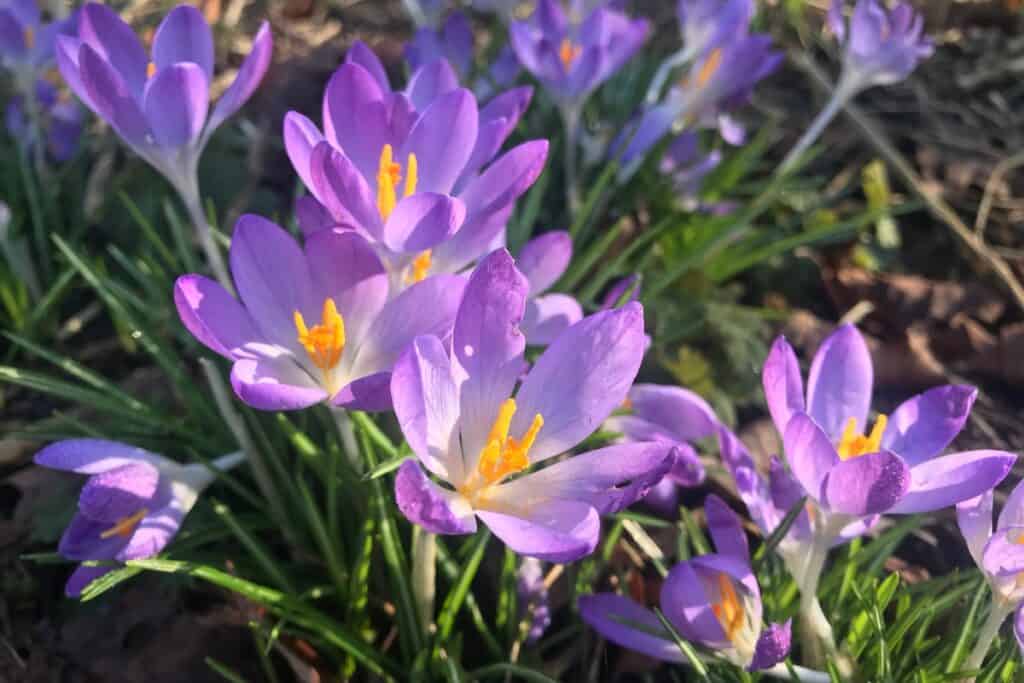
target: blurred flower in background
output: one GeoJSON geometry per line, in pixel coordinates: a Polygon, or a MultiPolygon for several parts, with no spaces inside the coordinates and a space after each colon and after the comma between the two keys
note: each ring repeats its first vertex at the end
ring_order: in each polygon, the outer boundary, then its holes
{"type": "Polygon", "coordinates": [[[572,256],[572,239],[567,231],[551,231],[536,237],[523,246],[517,258],[517,267],[526,278],[529,284],[528,300],[520,327],[530,345],[548,345],[560,334],[583,317],[582,308],[577,300],[568,294],[545,292],[555,284],[568,267],[572,256]]]}
{"type": "Polygon", "coordinates": [[[542,563],[539,559],[527,557],[522,560],[516,576],[517,594],[520,607],[520,615],[522,620],[526,625],[526,635],[525,642],[529,644],[537,642],[543,635],[551,623],[551,616],[548,598],[548,593],[542,563]]]}
{"type": "Polygon", "coordinates": [[[413,72],[437,59],[446,59],[455,70],[460,80],[465,83],[471,74],[473,65],[473,40],[472,28],[465,14],[456,11],[451,13],[441,28],[423,27],[419,28],[404,49],[404,56],[413,72]]]}
{"type": "Polygon", "coordinates": [[[24,96],[16,96],[9,101],[5,113],[5,123],[8,133],[29,152],[39,143],[39,136],[43,135],[43,144],[48,155],[57,162],[67,161],[78,151],[83,125],[83,111],[77,104],[63,97],[53,84],[45,80],[37,80],[35,92],[35,105],[39,123],[38,130],[31,123],[29,110],[24,96]]]}

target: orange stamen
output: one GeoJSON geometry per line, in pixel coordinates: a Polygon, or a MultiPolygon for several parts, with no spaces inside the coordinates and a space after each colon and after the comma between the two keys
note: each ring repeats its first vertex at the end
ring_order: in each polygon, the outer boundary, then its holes
{"type": "Polygon", "coordinates": [[[730,641],[734,641],[736,635],[745,622],[745,614],[734,586],[729,578],[723,573],[719,573],[717,579],[721,602],[716,604],[712,604],[712,610],[730,641]]]}
{"type": "Polygon", "coordinates": [[[314,365],[326,374],[336,366],[340,360],[346,342],[344,320],[337,310],[335,303],[329,296],[324,302],[321,317],[321,323],[308,328],[300,311],[294,311],[294,321],[298,336],[299,343],[303,346],[314,365]]]}
{"type": "Polygon", "coordinates": [[[869,435],[865,436],[858,433],[856,418],[850,417],[844,425],[844,430],[837,447],[838,454],[843,461],[848,459],[869,453],[877,452],[880,448],[881,441],[887,424],[887,416],[880,413],[869,435]]]}
{"type": "Polygon", "coordinates": [[[569,38],[564,38],[561,43],[559,49],[559,58],[562,63],[564,68],[568,71],[576,60],[582,54],[582,47],[573,43],[569,38]]]}
{"type": "Polygon", "coordinates": [[[508,435],[512,419],[516,411],[515,399],[510,398],[505,400],[499,409],[499,413],[493,425],[484,448],[480,455],[478,466],[478,472],[488,485],[496,483],[508,476],[526,469],[529,465],[528,453],[543,425],[543,417],[539,414],[535,415],[527,431],[519,441],[508,435]]]}
{"type": "Polygon", "coordinates": [[[123,517],[117,520],[114,525],[100,534],[100,539],[106,539],[116,535],[125,538],[131,537],[139,523],[149,512],[147,508],[142,508],[130,516],[123,517]]]}

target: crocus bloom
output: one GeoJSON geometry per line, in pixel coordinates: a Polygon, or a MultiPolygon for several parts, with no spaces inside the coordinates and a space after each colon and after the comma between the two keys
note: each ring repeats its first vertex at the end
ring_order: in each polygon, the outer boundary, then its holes
{"type": "Polygon", "coordinates": [[[83,102],[116,130],[125,142],[139,155],[170,180],[182,194],[195,180],[195,169],[203,149],[213,132],[248,100],[262,78],[270,62],[272,43],[269,25],[265,21],[254,39],[252,49],[240,68],[237,77],[220,98],[208,117],[209,89],[213,80],[214,50],[212,33],[198,9],[186,5],[178,6],[165,17],[155,33],[150,56],[129,26],[111,8],[90,2],[82,9],[78,37],[62,36],[58,38],[57,60],[63,78],[83,102]]]}
{"type": "Polygon", "coordinates": [[[580,106],[584,99],[622,67],[635,53],[646,39],[650,27],[646,20],[632,20],[626,15],[607,7],[579,7],[587,12],[565,12],[559,0],[540,0],[530,19],[510,24],[510,41],[521,64],[543,84],[550,95],[564,107],[574,108],[580,106]]]}
{"type": "Polygon", "coordinates": [[[528,299],[520,329],[526,337],[527,343],[533,345],[548,345],[566,329],[580,320],[583,316],[582,308],[576,299],[569,295],[558,293],[543,294],[562,276],[568,266],[572,255],[572,239],[567,231],[552,231],[535,238],[524,245],[517,259],[517,267],[529,283],[528,299]]]}
{"type": "Polygon", "coordinates": [[[975,498],[957,504],[958,523],[973,559],[981,570],[993,593],[993,600],[988,623],[981,631],[978,642],[963,669],[979,669],[1002,622],[1014,611],[1014,632],[1020,647],[1024,652],[1024,481],[1014,488],[1000,513],[994,531],[992,526],[993,516],[993,494],[991,490],[975,498]]]}
{"type": "Polygon", "coordinates": [[[848,27],[843,15],[844,0],[833,0],[828,13],[828,26],[843,47],[843,72],[839,87],[848,98],[860,90],[877,85],[889,85],[903,80],[913,71],[921,60],[931,55],[934,49],[932,41],[923,34],[923,19],[908,2],[900,2],[890,13],[876,0],[857,0],[848,27]]]}
{"type": "MultiPolygon", "coordinates": [[[[59,162],[66,161],[74,155],[78,148],[82,130],[82,110],[77,104],[62,98],[53,84],[44,80],[38,80],[36,84],[34,105],[39,118],[41,131],[45,136],[45,148],[52,158],[59,162]]],[[[8,104],[5,114],[6,128],[12,137],[28,149],[38,144],[36,128],[30,124],[24,96],[15,96],[8,104]]]]}
{"type": "Polygon", "coordinates": [[[76,31],[77,14],[73,14],[67,18],[47,23],[42,22],[41,12],[35,0],[0,0],[0,63],[13,72],[25,84],[32,84],[47,66],[53,63],[56,37],[61,34],[72,34],[76,31]]]}
{"type": "Polygon", "coordinates": [[[425,27],[418,29],[412,39],[405,47],[404,54],[412,72],[438,59],[446,59],[455,70],[461,80],[465,81],[469,77],[473,64],[473,39],[472,28],[465,14],[453,11],[440,29],[425,27]]]}
{"type": "Polygon", "coordinates": [[[624,406],[626,413],[609,418],[605,424],[605,430],[621,433],[625,440],[632,442],[663,441],[676,445],[675,456],[671,469],[657,486],[653,488],[644,501],[663,514],[677,513],[678,487],[696,487],[704,482],[705,470],[691,442],[716,435],[720,424],[711,407],[696,394],[683,388],[650,384],[636,384],[630,391],[624,406]]]}
{"type": "MultiPolygon", "coordinates": [[[[772,667],[786,657],[790,648],[791,628],[789,621],[762,629],[762,602],[758,584],[751,568],[748,544],[738,517],[713,493],[704,501],[709,530],[718,552],[696,557],[676,565],[669,573],[662,587],[660,600],[662,612],[682,638],[715,651],[733,663],[753,671],[772,667]]],[[[604,637],[624,647],[664,661],[677,662],[687,661],[655,613],[620,595],[607,593],[580,597],[580,608],[583,619],[604,637]]]]}
{"type": "Polygon", "coordinates": [[[683,45],[680,63],[688,62],[718,47],[745,36],[754,13],[754,4],[752,0],[677,0],[677,15],[683,45]]]}
{"type": "Polygon", "coordinates": [[[550,625],[551,617],[548,599],[548,590],[545,584],[543,568],[541,561],[535,558],[523,558],[516,576],[517,594],[519,602],[521,617],[527,624],[526,643],[533,643],[539,640],[550,625]]]}
{"type": "Polygon", "coordinates": [[[395,411],[402,430],[417,459],[403,462],[395,481],[397,504],[408,519],[435,534],[473,534],[478,518],[514,552],[554,562],[570,562],[591,553],[599,540],[601,514],[614,512],[634,502],[664,475],[671,461],[673,445],[659,442],[616,445],[550,463],[588,437],[625,398],[642,360],[643,312],[637,303],[586,317],[556,338],[523,378],[525,341],[519,329],[529,285],[505,250],[498,250],[482,261],[471,277],[457,315],[450,347],[434,336],[419,336],[396,363],[391,385],[395,411]],[[424,472],[424,468],[445,484],[438,485],[424,472]]]}
{"type": "MultiPolygon", "coordinates": [[[[57,551],[64,557],[76,561],[125,561],[152,557],[160,552],[176,535],[184,519],[202,492],[215,478],[215,474],[204,464],[182,465],[160,455],[125,444],[95,439],[71,439],[52,444],[35,455],[36,464],[53,469],[68,471],[90,476],[80,494],[77,513],[61,538],[57,551]]],[[[65,590],[68,596],[77,597],[90,582],[113,570],[116,566],[83,566],[77,568],[68,580],[65,590]]],[[[215,460],[212,464],[215,469],[225,471],[245,460],[241,454],[232,454],[215,460]]]]}
{"type": "Polygon", "coordinates": [[[538,178],[547,156],[547,141],[529,141],[494,159],[530,101],[531,90],[523,87],[496,97],[480,111],[471,92],[458,87],[458,80],[446,60],[436,60],[416,71],[405,92],[392,92],[382,65],[365,45],[357,44],[326,87],[323,110],[324,134],[307,118],[293,111],[285,117],[284,136],[288,157],[314,198],[299,206],[300,223],[307,234],[322,228],[339,225],[356,229],[373,244],[388,270],[395,293],[431,274],[460,272],[488,252],[500,237],[516,200],[538,178]]]}
{"type": "Polygon", "coordinates": [[[500,51],[484,75],[479,76],[474,84],[473,89],[479,100],[486,101],[499,92],[512,86],[515,82],[522,70],[514,51],[510,45],[506,44],[500,51]]]}
{"type": "Polygon", "coordinates": [[[465,281],[459,276],[429,277],[389,300],[387,272],[369,244],[354,231],[323,230],[307,239],[303,250],[285,230],[259,216],[247,215],[238,220],[231,245],[230,264],[239,301],[218,284],[199,275],[183,275],[175,284],[174,299],[183,324],[202,344],[233,361],[231,380],[238,397],[253,407],[265,410],[295,410],[325,401],[352,409],[381,410],[390,407],[389,383],[391,368],[399,353],[419,334],[449,335],[465,281]]]}

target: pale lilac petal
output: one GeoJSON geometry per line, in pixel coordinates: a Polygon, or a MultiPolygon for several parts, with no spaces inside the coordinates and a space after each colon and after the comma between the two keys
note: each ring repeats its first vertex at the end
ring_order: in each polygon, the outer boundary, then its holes
{"type": "Polygon", "coordinates": [[[747,670],[754,671],[771,668],[786,658],[790,651],[792,636],[791,619],[781,624],[771,624],[763,630],[756,645],[754,655],[747,670]]]}
{"type": "Polygon", "coordinates": [[[448,61],[444,59],[438,59],[420,67],[413,73],[405,90],[406,95],[412,103],[416,110],[423,112],[439,97],[458,89],[459,85],[458,77],[448,61]]]}
{"type": "Polygon", "coordinates": [[[136,100],[118,73],[94,51],[90,45],[86,44],[81,47],[78,57],[79,61],[79,77],[88,97],[85,101],[91,104],[98,115],[109,122],[123,139],[131,145],[140,146],[147,144],[148,128],[145,118],[136,100]]]}
{"type": "Polygon", "coordinates": [[[140,97],[147,79],[147,55],[134,31],[110,8],[104,5],[90,2],[85,4],[80,13],[79,28],[79,38],[101,58],[110,64],[126,85],[129,92],[140,97]]]}
{"type": "Polygon", "coordinates": [[[709,494],[703,503],[709,531],[718,554],[727,555],[749,563],[750,559],[749,545],[738,516],[726,504],[721,498],[714,494],[709,494]]]}
{"type": "Polygon", "coordinates": [[[460,89],[441,96],[429,105],[411,130],[398,158],[405,159],[408,154],[416,154],[419,174],[417,192],[450,193],[466,165],[476,140],[478,125],[478,113],[476,100],[468,90],[460,89]]]}
{"type": "Polygon", "coordinates": [[[535,505],[526,510],[503,512],[477,509],[477,516],[515,553],[551,562],[565,563],[577,560],[593,552],[599,539],[600,529],[600,517],[593,507],[584,502],[556,500],[535,505]]]}
{"type": "Polygon", "coordinates": [[[148,505],[156,491],[160,478],[158,469],[145,461],[125,465],[91,476],[81,490],[78,507],[81,513],[93,521],[113,524],[122,518],[129,517],[148,505]]]}
{"type": "Polygon", "coordinates": [[[980,450],[952,454],[921,463],[910,468],[911,482],[906,495],[887,512],[892,513],[919,513],[941,509],[982,494],[998,485],[1009,473],[1016,459],[1013,453],[989,450],[980,450]]]}
{"type": "Polygon", "coordinates": [[[690,487],[696,487],[704,482],[706,475],[704,467],[696,451],[686,443],[676,443],[675,458],[667,476],[681,486],[690,487]]]}
{"type": "Polygon", "coordinates": [[[331,400],[332,405],[351,410],[374,412],[390,411],[393,407],[390,389],[391,381],[391,372],[384,371],[361,377],[351,382],[340,389],[331,400]]]}
{"type": "Polygon", "coordinates": [[[339,223],[332,216],[325,206],[313,197],[308,195],[300,197],[296,200],[294,210],[296,221],[304,236],[308,237],[321,230],[340,227],[339,223]]]}
{"type": "Polygon", "coordinates": [[[1001,529],[993,534],[983,548],[981,568],[990,575],[1003,578],[1014,577],[1024,570],[1024,527],[1014,526],[1001,529]]]}
{"type": "Polygon", "coordinates": [[[366,180],[357,168],[345,155],[337,151],[328,141],[320,141],[314,147],[309,158],[310,189],[314,195],[328,210],[336,222],[365,230],[376,239],[381,239],[381,218],[374,194],[366,180]]]}
{"type": "Polygon", "coordinates": [[[143,108],[151,131],[157,143],[166,148],[175,148],[185,146],[198,138],[206,119],[209,102],[208,83],[205,75],[199,66],[189,63],[179,63],[162,68],[147,82],[144,93],[143,108]]]}
{"type": "MultiPolygon", "coordinates": [[[[691,641],[711,646],[724,645],[728,643],[724,632],[711,607],[711,598],[706,591],[701,577],[698,571],[699,567],[691,561],[685,561],[677,564],[671,569],[662,586],[660,600],[661,607],[665,615],[682,637],[691,641]]],[[[733,577],[731,572],[726,575],[733,577]]]]}
{"type": "Polygon", "coordinates": [[[519,408],[512,422],[512,434],[525,433],[534,415],[541,414],[545,423],[529,453],[532,463],[567,451],[595,431],[606,418],[623,402],[638,371],[644,352],[643,307],[637,303],[631,303],[619,309],[600,312],[583,319],[560,336],[538,359],[524,381],[516,397],[519,408]]]}
{"type": "Polygon", "coordinates": [[[391,391],[395,413],[406,442],[428,470],[446,480],[457,484],[463,481],[464,473],[458,429],[459,412],[458,389],[455,383],[450,358],[438,337],[420,336],[413,341],[395,364],[391,382],[391,391]]]}
{"type": "Polygon", "coordinates": [[[272,38],[269,24],[264,20],[254,40],[249,54],[243,62],[234,81],[221,96],[214,107],[207,128],[207,136],[245,104],[261,82],[270,64],[273,49],[272,38]]]}
{"type": "Polygon", "coordinates": [[[1001,510],[998,519],[997,528],[1001,529],[1010,526],[1024,526],[1024,479],[1022,482],[1018,483],[1011,492],[1001,510]]]}
{"type": "Polygon", "coordinates": [[[671,662],[685,662],[685,658],[655,613],[622,596],[609,593],[592,594],[579,597],[579,608],[581,618],[604,638],[632,651],[636,651],[659,660],[671,662]],[[662,633],[664,637],[658,637],[653,633],[662,633]]]}
{"type": "Polygon", "coordinates": [[[881,444],[883,448],[897,453],[911,466],[920,464],[942,452],[963,428],[977,395],[975,387],[952,385],[935,388],[913,397],[899,406],[890,416],[881,444]]]}
{"type": "Polygon", "coordinates": [[[291,356],[276,358],[267,358],[241,359],[234,363],[230,377],[232,385],[239,398],[252,407],[262,410],[297,410],[314,405],[329,398],[325,390],[319,387],[313,379],[301,369],[291,356]]]}
{"type": "Polygon", "coordinates": [[[9,8],[0,8],[0,53],[6,57],[19,59],[24,57],[27,50],[25,39],[25,29],[22,23],[9,8]]]}
{"type": "Polygon", "coordinates": [[[604,431],[620,433],[628,440],[636,442],[651,441],[663,441],[677,443],[676,436],[662,426],[632,415],[614,415],[606,420],[603,426],[604,431]]]}
{"type": "Polygon", "coordinates": [[[829,6],[827,17],[827,24],[829,29],[835,37],[838,43],[844,43],[846,34],[846,24],[843,12],[844,0],[832,0],[829,6]]]}
{"type": "Polygon", "coordinates": [[[81,40],[72,36],[58,35],[56,39],[56,58],[58,69],[63,79],[78,98],[82,100],[92,111],[98,111],[97,107],[90,98],[81,77],[79,61],[79,53],[83,44],[81,40]]]}
{"type": "Polygon", "coordinates": [[[583,310],[578,301],[570,295],[557,293],[536,297],[527,301],[523,319],[520,325],[521,330],[530,345],[544,346],[549,345],[563,332],[583,318],[583,310]]]}
{"type": "Polygon", "coordinates": [[[418,253],[431,248],[448,239],[457,232],[465,219],[466,209],[462,201],[449,195],[426,192],[418,192],[399,201],[385,224],[382,237],[384,245],[393,251],[403,253],[418,253]]]}
{"type": "Polygon", "coordinates": [[[460,191],[467,180],[495,157],[509,136],[515,129],[522,115],[525,111],[532,97],[533,90],[529,85],[508,91],[495,97],[480,110],[478,133],[474,149],[457,186],[460,191]]]}
{"type": "Polygon", "coordinates": [[[805,413],[804,392],[800,369],[795,353],[785,338],[780,336],[774,343],[763,367],[762,380],[766,401],[775,426],[780,434],[784,434],[791,416],[795,413],[805,413]]]}
{"type": "Polygon", "coordinates": [[[188,511],[182,508],[182,504],[173,493],[169,486],[162,485],[157,504],[141,521],[124,547],[115,555],[115,559],[122,561],[151,558],[162,552],[179,531],[184,518],[188,511]]]}
{"type": "Polygon", "coordinates": [[[826,475],[840,460],[838,453],[826,434],[809,416],[803,413],[795,413],[790,419],[783,435],[786,458],[793,474],[810,497],[820,499],[822,482],[826,475]]]}
{"type": "Polygon", "coordinates": [[[285,115],[283,127],[283,136],[286,152],[293,167],[307,189],[312,192],[314,188],[311,167],[311,158],[314,148],[325,139],[319,129],[312,121],[305,116],[295,111],[290,111],[285,115]]]}
{"type": "Polygon", "coordinates": [[[551,499],[583,501],[595,508],[601,514],[611,514],[627,507],[644,496],[652,486],[662,479],[668,471],[674,459],[673,443],[639,443],[615,445],[571,457],[497,487],[491,494],[491,500],[511,507],[518,506],[529,507],[551,499]]]}
{"type": "Polygon", "coordinates": [[[870,353],[862,336],[855,326],[848,324],[841,326],[824,341],[816,353],[811,366],[808,381],[807,411],[832,440],[838,440],[848,419],[855,418],[859,427],[864,427],[869,412],[873,382],[873,368],[870,353]]]}
{"type": "Polygon", "coordinates": [[[140,448],[117,442],[98,439],[81,438],[58,441],[40,450],[34,457],[34,461],[37,465],[53,469],[88,475],[96,475],[116,468],[141,462],[150,462],[158,456],[140,448]]]}
{"type": "Polygon", "coordinates": [[[197,340],[215,352],[229,358],[234,358],[243,353],[242,349],[247,343],[262,340],[262,335],[243,306],[218,283],[201,275],[190,274],[179,277],[174,286],[174,301],[182,323],[197,340]]]}
{"type": "Polygon", "coordinates": [[[94,581],[117,569],[117,566],[92,566],[80,565],[73,572],[69,578],[65,586],[65,595],[70,598],[78,598],[86,587],[94,581]]]}
{"type": "Polygon", "coordinates": [[[454,492],[442,489],[431,481],[415,461],[407,460],[398,470],[395,481],[395,492],[397,505],[407,519],[431,533],[442,534],[470,534],[476,531],[476,521],[468,503],[454,492]]]}
{"type": "Polygon", "coordinates": [[[694,392],[679,387],[650,384],[635,384],[629,393],[629,400],[632,406],[632,411],[636,416],[659,425],[673,434],[676,440],[684,442],[693,441],[713,435],[719,426],[719,422],[713,410],[706,401],[694,392]]]}
{"type": "Polygon", "coordinates": [[[821,484],[821,500],[824,506],[835,512],[857,516],[887,512],[907,494],[911,477],[909,469],[897,455],[887,452],[881,452],[862,455],[837,463],[830,469],[821,484]]]}
{"type": "Polygon", "coordinates": [[[324,92],[323,117],[324,132],[327,139],[335,144],[356,166],[365,178],[375,178],[383,145],[390,142],[384,114],[384,94],[376,80],[367,70],[357,64],[344,64],[333,74],[324,92]]]}
{"type": "Polygon", "coordinates": [[[198,65],[204,74],[208,83],[213,81],[214,49],[212,33],[201,12],[194,7],[187,5],[179,5],[170,11],[161,22],[154,35],[152,50],[153,63],[159,69],[181,62],[189,62],[198,65]]]}
{"type": "Polygon", "coordinates": [[[560,278],[567,268],[572,256],[572,239],[567,231],[551,231],[531,240],[525,244],[516,259],[516,266],[529,282],[529,297],[536,297],[549,289],[560,278]]]}
{"type": "Polygon", "coordinates": [[[357,64],[363,67],[377,82],[381,92],[386,92],[390,91],[390,85],[388,77],[383,65],[372,49],[367,46],[362,40],[355,40],[350,47],[345,58],[346,63],[350,63],[357,64]]]}
{"type": "MultiPolygon", "coordinates": [[[[453,357],[464,380],[460,388],[462,444],[467,461],[467,471],[475,469],[477,456],[486,444],[487,437],[503,402],[512,396],[513,389],[524,368],[523,356],[525,340],[518,327],[524,311],[524,302],[528,286],[526,280],[515,268],[513,260],[506,250],[498,250],[486,257],[471,275],[455,321],[453,344],[453,357]]],[[[526,431],[513,428],[511,434],[521,434],[526,431]]],[[[525,409],[520,404],[517,414],[525,409]]]]}
{"type": "Polygon", "coordinates": [[[956,507],[958,525],[973,559],[978,566],[982,566],[984,547],[992,533],[994,496],[991,490],[978,496],[958,503],[956,507]]]}
{"type": "Polygon", "coordinates": [[[103,534],[113,525],[107,522],[95,521],[82,514],[76,514],[65,530],[58,544],[58,553],[64,558],[77,561],[113,559],[129,540],[118,534],[114,534],[104,538],[103,534]]]}
{"type": "Polygon", "coordinates": [[[486,171],[469,183],[465,189],[459,193],[459,197],[465,202],[470,215],[485,214],[497,211],[511,204],[533,184],[542,171],[547,158],[549,143],[545,140],[534,140],[523,143],[503,155],[488,167],[486,171]]]}
{"type": "Polygon", "coordinates": [[[680,486],[670,477],[666,475],[658,483],[651,487],[641,501],[644,506],[650,508],[657,514],[666,518],[674,519],[678,512],[680,492],[680,486]]]}
{"type": "Polygon", "coordinates": [[[457,233],[449,240],[441,244],[432,251],[433,268],[439,272],[459,272],[469,267],[490,253],[505,246],[505,229],[515,205],[509,204],[505,208],[493,213],[470,215],[467,208],[467,219],[457,233]]]}

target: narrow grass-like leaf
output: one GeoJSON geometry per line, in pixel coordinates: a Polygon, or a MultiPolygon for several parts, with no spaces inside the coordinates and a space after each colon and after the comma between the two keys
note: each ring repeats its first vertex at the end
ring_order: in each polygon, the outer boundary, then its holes
{"type": "Polygon", "coordinates": [[[753,568],[755,572],[759,572],[765,559],[774,551],[785,537],[798,517],[805,509],[807,498],[803,497],[788,511],[779,524],[772,532],[754,555],[753,568]]]}
{"type": "Polygon", "coordinates": [[[456,617],[465,601],[484,555],[490,535],[489,530],[482,529],[477,531],[476,537],[470,542],[471,552],[465,563],[458,572],[458,578],[449,591],[438,614],[437,623],[437,637],[436,642],[438,647],[443,646],[450,639],[454,626],[456,617]]]}
{"type": "Polygon", "coordinates": [[[655,607],[654,612],[670,635],[678,648],[688,661],[690,665],[703,680],[710,681],[707,668],[701,660],[698,654],[690,644],[685,640],[681,636],[670,621],[669,621],[660,608],[655,607]]]}

